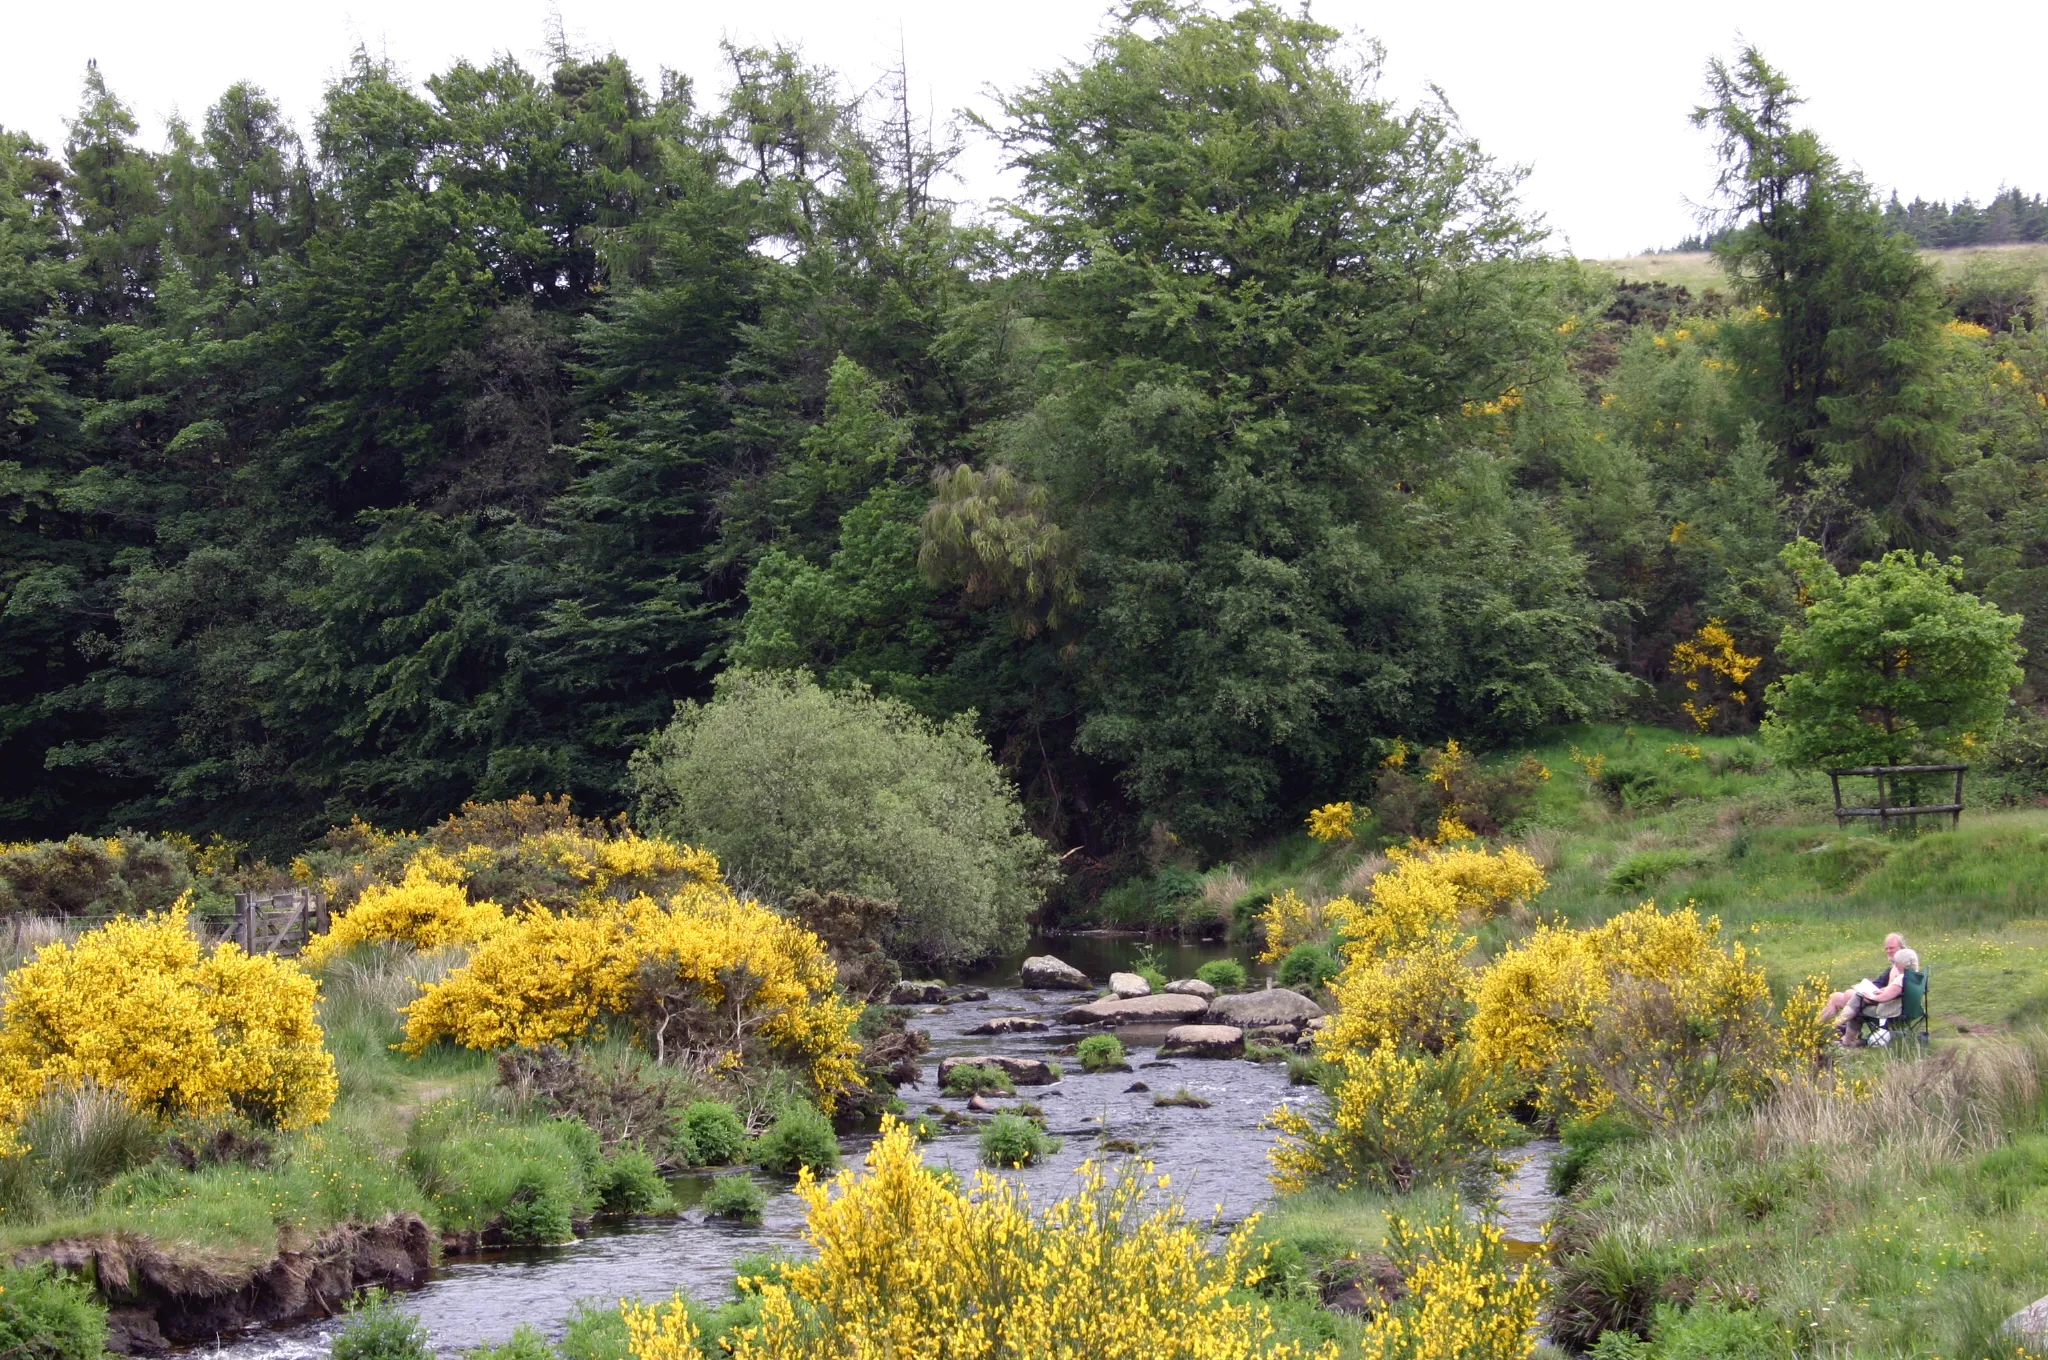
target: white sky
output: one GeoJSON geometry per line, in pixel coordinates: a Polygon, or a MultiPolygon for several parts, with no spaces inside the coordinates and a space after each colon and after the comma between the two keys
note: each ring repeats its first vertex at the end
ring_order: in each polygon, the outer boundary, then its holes
{"type": "MultiPolygon", "coordinates": [[[[1732,53],[1738,34],[1757,43],[1807,94],[1806,116],[1833,148],[1884,188],[1932,198],[1987,197],[2003,182],[2048,193],[2048,137],[2041,136],[2040,65],[2048,46],[2048,2],[1987,0],[1963,6],[1808,0],[1729,0],[1728,4],[1520,4],[1475,0],[1459,5],[1317,0],[1315,18],[1386,44],[1385,92],[1407,100],[1432,82],[1444,90],[1472,133],[1497,157],[1531,167],[1523,198],[1555,228],[1559,245],[1602,258],[1682,238],[1713,181],[1707,137],[1688,125],[1708,55],[1732,53]]],[[[1011,88],[1038,72],[1084,55],[1106,12],[1105,0],[1036,0],[1002,7],[919,0],[756,0],[744,5],[608,0],[366,0],[292,6],[271,0],[106,0],[78,9],[44,0],[0,0],[6,76],[0,83],[0,124],[60,143],[89,57],[141,118],[152,143],[173,110],[195,120],[226,85],[245,77],[266,88],[306,134],[323,88],[360,42],[419,79],[463,56],[481,60],[508,51],[538,67],[549,10],[557,8],[578,47],[619,50],[650,83],[663,65],[691,73],[707,91],[718,86],[717,39],[791,41],[862,88],[894,62],[900,35],[919,97],[941,114],[965,105],[987,109],[986,87],[1011,88]]],[[[961,198],[983,197],[1000,187],[987,154],[969,159],[961,198]]]]}

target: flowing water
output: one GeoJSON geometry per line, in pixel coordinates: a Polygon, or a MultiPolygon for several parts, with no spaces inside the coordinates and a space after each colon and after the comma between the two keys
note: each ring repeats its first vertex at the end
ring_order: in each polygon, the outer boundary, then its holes
{"type": "MultiPolygon", "coordinates": [[[[1290,1088],[1283,1065],[1187,1059],[1160,1064],[1155,1053],[1167,1027],[1119,1029],[1133,1072],[1085,1074],[1070,1056],[1055,1086],[1020,1088],[1019,1098],[1042,1106],[1047,1129],[1064,1140],[1059,1152],[1028,1168],[1003,1170],[1041,1205],[1072,1190],[1078,1168],[1107,1137],[1136,1143],[1193,1217],[1234,1225],[1269,1197],[1266,1154],[1275,1137],[1261,1123],[1280,1103],[1317,1098],[1309,1088],[1290,1088]],[[1207,1108],[1153,1106],[1153,1097],[1184,1089],[1211,1102],[1207,1108]]],[[[728,1297],[736,1261],[765,1251],[800,1252],[804,1209],[783,1181],[775,1184],[762,1224],[744,1227],[707,1221],[694,1208],[710,1178],[684,1175],[672,1184],[684,1212],[674,1218],[595,1228],[580,1241],[562,1247],[510,1250],[450,1260],[405,1299],[443,1355],[502,1340],[522,1321],[556,1337],[579,1299],[609,1305],[625,1295],[657,1300],[678,1290],[710,1303],[728,1297]]],[[[996,1054],[1048,1058],[1090,1031],[1053,1026],[1042,1032],[993,1037],[966,1033],[991,1018],[1019,1014],[1048,1020],[1086,996],[1023,991],[1013,986],[1022,954],[953,980],[989,990],[987,999],[925,1009],[910,1022],[933,1038],[919,1086],[899,1092],[911,1109],[964,1109],[966,1102],[937,1091],[936,1064],[947,1056],[996,1054]]],[[[223,1338],[207,1349],[231,1360],[308,1360],[325,1355],[339,1320],[223,1338]]],[[[1549,1152],[1532,1144],[1533,1155],[1504,1188],[1494,1212],[1512,1239],[1539,1240],[1549,1200],[1540,1187],[1549,1152]]],[[[1142,942],[1116,937],[1068,936],[1033,942],[1032,953],[1054,953],[1098,979],[1135,961],[1142,942]]],[[[925,1161],[971,1175],[980,1165],[974,1126],[927,1143],[925,1161]]],[[[1165,945],[1155,954],[1169,976],[1188,976],[1202,961],[1231,955],[1221,946],[1165,945]]],[[[873,1135],[842,1138],[843,1156],[856,1165],[873,1135]]]]}

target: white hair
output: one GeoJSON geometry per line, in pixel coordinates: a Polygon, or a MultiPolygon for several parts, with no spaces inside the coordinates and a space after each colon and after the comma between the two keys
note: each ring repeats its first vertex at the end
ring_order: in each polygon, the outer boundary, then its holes
{"type": "Polygon", "coordinates": [[[1894,956],[1894,964],[1904,971],[1918,971],[1920,967],[1920,960],[1916,950],[1902,946],[1894,956]]]}

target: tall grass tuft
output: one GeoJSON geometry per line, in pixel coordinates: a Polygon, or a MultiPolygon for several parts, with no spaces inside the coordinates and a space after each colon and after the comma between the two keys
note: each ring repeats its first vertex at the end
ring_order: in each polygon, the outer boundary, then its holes
{"type": "Polygon", "coordinates": [[[153,1117],[135,1108],[121,1093],[88,1081],[77,1086],[50,1091],[25,1121],[20,1137],[30,1150],[26,1156],[36,1164],[53,1201],[80,1202],[124,1172],[149,1160],[158,1150],[159,1130],[153,1117]]]}

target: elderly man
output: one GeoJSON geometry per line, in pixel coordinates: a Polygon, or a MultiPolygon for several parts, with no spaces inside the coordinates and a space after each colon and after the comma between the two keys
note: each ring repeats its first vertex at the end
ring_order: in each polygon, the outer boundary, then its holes
{"type": "Polygon", "coordinates": [[[1821,1019],[1826,1020],[1839,1014],[1836,1029],[1844,1045],[1860,1046],[1858,1019],[1867,1008],[1881,1008],[1898,1001],[1903,991],[1905,973],[1909,967],[1917,967],[1917,954],[1907,949],[1901,934],[1894,933],[1887,935],[1884,944],[1888,964],[1876,976],[1862,980],[1847,990],[1833,993],[1821,1011],[1821,1019]],[[1909,961],[1901,961],[1902,953],[1910,957],[1909,961]]]}

